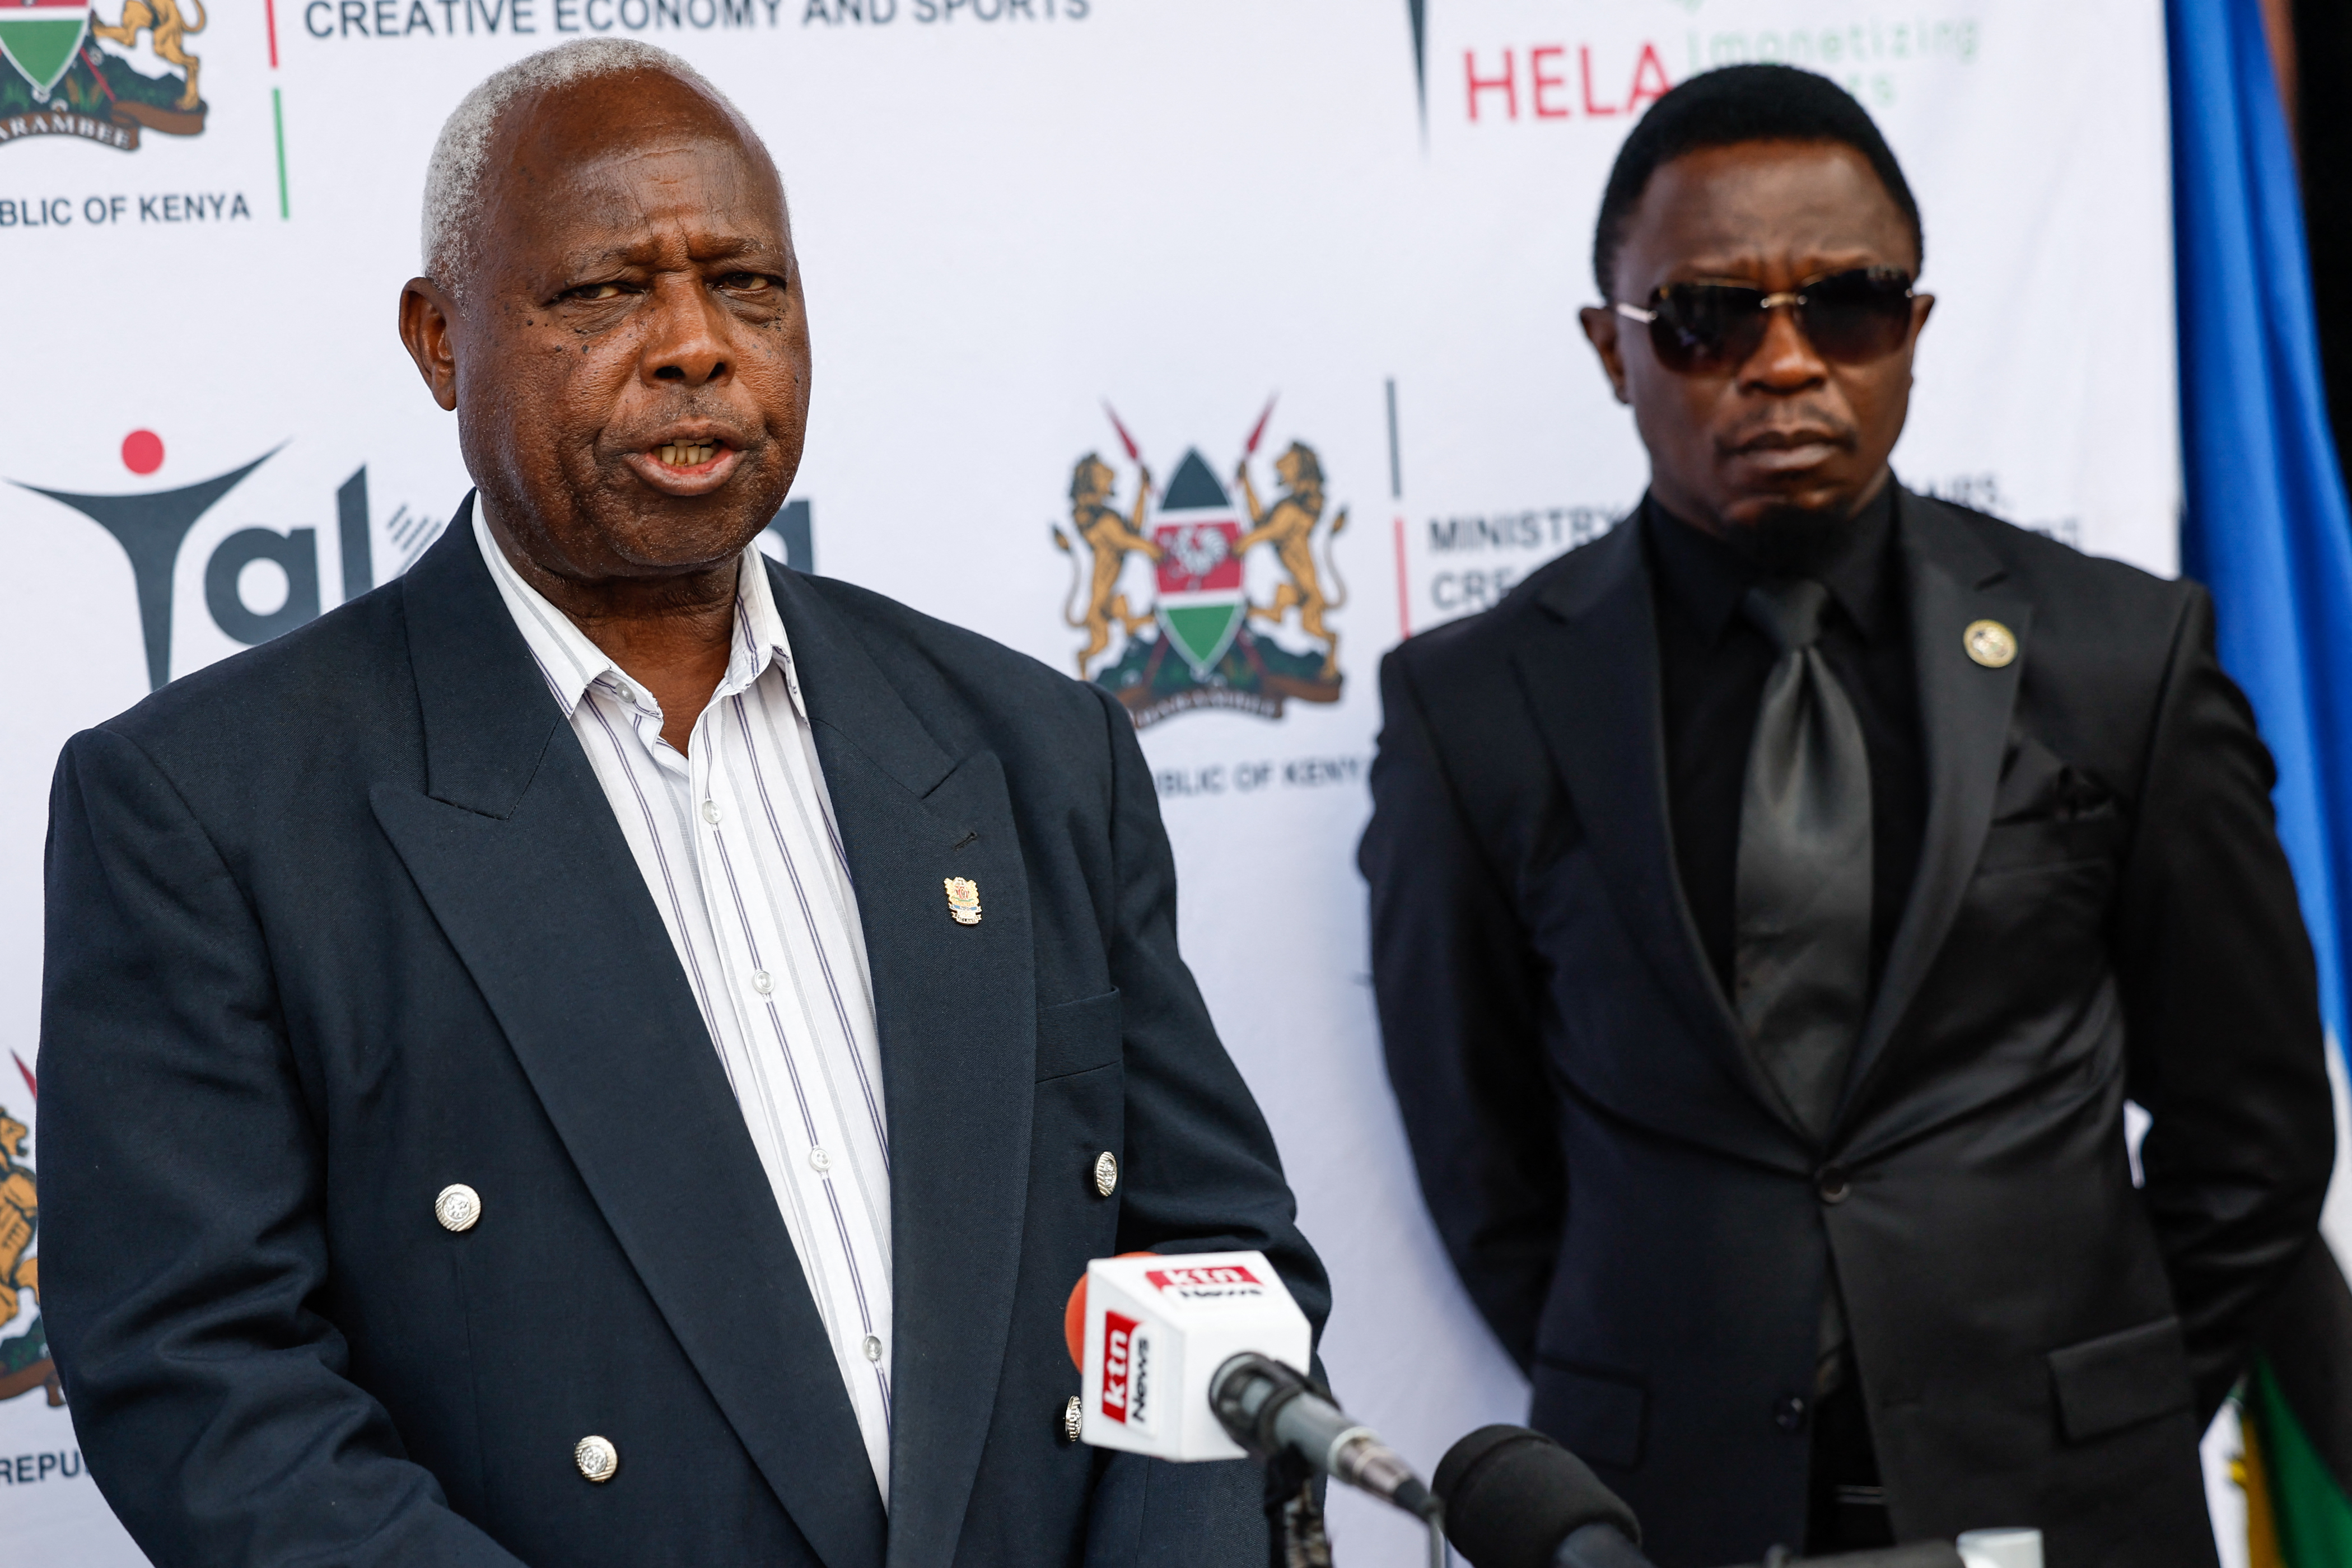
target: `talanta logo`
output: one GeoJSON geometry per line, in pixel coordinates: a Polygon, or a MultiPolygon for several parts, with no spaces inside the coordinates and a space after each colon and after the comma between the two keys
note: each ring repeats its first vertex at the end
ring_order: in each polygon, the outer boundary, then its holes
{"type": "Polygon", "coordinates": [[[202,0],[122,0],[117,21],[105,22],[89,0],[0,0],[0,54],[10,69],[0,70],[0,144],[32,136],[69,135],[130,152],[138,148],[142,128],[167,135],[194,136],[203,132],[207,110],[199,90],[200,59],[187,47],[189,37],[203,32],[208,22],[202,0]],[[149,75],[133,63],[143,36],[160,74],[149,75]]]}
{"type": "MultiPolygon", "coordinates": [[[[198,521],[283,447],[283,443],[240,467],[192,484],[141,492],[87,493],[12,480],[8,481],[80,514],[113,536],[130,563],[151,689],[170,680],[177,569],[182,545],[198,521]]],[[[320,555],[315,528],[246,527],[229,533],[214,546],[202,573],[203,605],[216,626],[232,640],[253,647],[314,619],[321,610],[320,555]],[[266,608],[247,604],[244,582],[247,566],[268,562],[285,583],[284,596],[266,608]]],[[[359,596],[377,583],[366,468],[362,466],[333,491],[344,601],[359,596]]],[[[385,542],[394,555],[383,580],[403,574],[438,536],[445,520],[411,513],[404,505],[385,523],[385,542]]],[[[164,463],[163,443],[154,431],[131,432],[122,444],[122,463],[134,476],[154,475],[164,463]]],[[[805,510],[800,514],[802,548],[807,540],[805,510]]]]}
{"type": "Polygon", "coordinates": [[[1118,500],[1119,474],[1097,452],[1078,458],[1069,484],[1069,530],[1053,529],[1055,545],[1072,559],[1073,575],[1064,620],[1087,638],[1074,658],[1078,672],[1117,694],[1139,729],[1193,708],[1220,708],[1278,720],[1286,700],[1330,704],[1340,697],[1339,634],[1326,618],[1345,605],[1345,589],[1330,562],[1330,545],[1349,521],[1344,506],[1326,524],[1327,480],[1316,449],[1296,439],[1271,462],[1276,489],[1263,500],[1251,468],[1274,411],[1270,402],[1247,437],[1229,489],[1196,448],[1186,448],[1165,489],[1157,494],[1140,447],[1113,413],[1110,419],[1135,473],[1130,500],[1118,500]],[[1246,583],[1249,552],[1262,549],[1278,575],[1265,599],[1251,600],[1246,583]]]}

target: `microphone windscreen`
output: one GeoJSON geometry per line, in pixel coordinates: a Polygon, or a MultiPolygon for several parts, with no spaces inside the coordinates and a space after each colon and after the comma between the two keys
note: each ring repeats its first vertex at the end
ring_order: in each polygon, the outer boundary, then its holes
{"type": "Polygon", "coordinates": [[[1561,1542],[1576,1530],[1593,1522],[1611,1525],[1633,1542],[1639,1542],[1639,1524],[1629,1507],[1601,1484],[1586,1465],[1551,1437],[1522,1426],[1496,1424],[1471,1433],[1451,1447],[1435,1472],[1433,1489],[1444,1504],[1446,1536],[1474,1568],[1549,1568],[1561,1542]]]}
{"type": "MultiPolygon", "coordinates": [[[[1074,1365],[1084,1370],[1084,1328],[1089,1278],[1082,1272],[1066,1300],[1064,1324],[1066,1345],[1074,1365]]],[[[1135,1251],[1115,1255],[1120,1258],[1151,1257],[1156,1255],[1147,1251],[1135,1251]]]]}
{"type": "Polygon", "coordinates": [[[1066,1301],[1064,1323],[1066,1344],[1074,1366],[1084,1371],[1084,1330],[1088,1285],[1088,1278],[1082,1273],[1066,1301]]]}

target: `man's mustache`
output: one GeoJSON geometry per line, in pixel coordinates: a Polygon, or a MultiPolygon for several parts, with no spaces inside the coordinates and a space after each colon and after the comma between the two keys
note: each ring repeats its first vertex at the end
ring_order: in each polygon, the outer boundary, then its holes
{"type": "Polygon", "coordinates": [[[625,451],[643,451],[675,440],[719,441],[741,450],[762,444],[769,435],[764,422],[719,400],[690,396],[656,412],[648,410],[625,423],[605,426],[602,438],[604,447],[625,451]]]}
{"type": "Polygon", "coordinates": [[[1757,420],[1717,439],[1717,451],[1730,457],[1756,451],[1780,450],[1806,445],[1827,444],[1852,451],[1858,444],[1858,428],[1849,421],[1815,409],[1780,410],[1768,418],[1757,420]]]}

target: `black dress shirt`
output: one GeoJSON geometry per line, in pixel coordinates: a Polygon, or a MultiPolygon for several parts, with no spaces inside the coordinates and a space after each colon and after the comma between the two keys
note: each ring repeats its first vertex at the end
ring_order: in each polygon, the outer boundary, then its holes
{"type": "MultiPolygon", "coordinates": [[[[1708,961],[1731,995],[1738,832],[1747,763],[1763,687],[1778,655],[1768,639],[1738,612],[1742,596],[1767,574],[1748,552],[1680,521],[1647,498],[1641,517],[1654,585],[1669,814],[1679,877],[1708,961]]],[[[1867,748],[1872,786],[1873,913],[1871,973],[1874,994],[1915,875],[1924,832],[1927,791],[1903,578],[1895,546],[1895,486],[1890,482],[1850,522],[1842,540],[1809,574],[1828,587],[1832,600],[1818,646],[1854,706],[1867,748]]]]}
{"type": "MultiPolygon", "coordinates": [[[[1652,499],[1642,509],[1656,607],[1669,812],[1679,877],[1709,963],[1731,997],[1738,837],[1747,762],[1764,684],[1778,657],[1769,639],[1739,610],[1747,588],[1769,574],[1750,552],[1676,519],[1652,499]]],[[[1872,987],[1874,994],[1916,872],[1924,834],[1927,789],[1903,577],[1895,547],[1895,486],[1889,482],[1802,574],[1822,583],[1832,595],[1818,647],[1854,706],[1867,751],[1872,789],[1872,987]]],[[[1852,1372],[1843,1304],[1834,1290],[1824,1300],[1811,1425],[1808,1553],[1841,1552],[1894,1544],[1869,1428],[1852,1372]]]]}

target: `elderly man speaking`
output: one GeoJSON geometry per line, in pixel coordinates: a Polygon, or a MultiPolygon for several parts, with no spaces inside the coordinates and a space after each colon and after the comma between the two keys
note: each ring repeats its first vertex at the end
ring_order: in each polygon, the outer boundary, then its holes
{"type": "Polygon", "coordinates": [[[182,681],[68,745],[53,793],[43,1035],[46,1300],[53,1347],[92,1475],[156,1563],[858,1567],[1264,1560],[1255,1479],[1242,1465],[1175,1468],[1075,1447],[1060,1308],[1088,1258],[1126,1250],[1265,1249],[1318,1323],[1328,1297],[1265,1128],[1176,950],[1171,860],[1133,729],[1106,693],[867,592],[771,567],[753,546],[799,464],[812,375],[805,304],[777,170],[741,115],[688,67],[643,45],[594,40],[530,57],[477,88],[443,130],[426,185],[424,275],[401,298],[401,334],[436,401],[454,412],[476,494],[407,576],[286,637],[182,681]]]}

